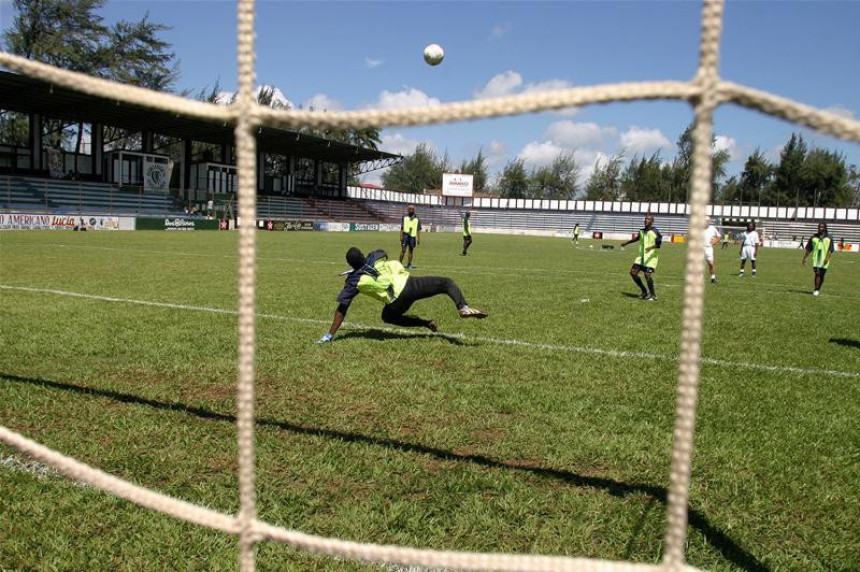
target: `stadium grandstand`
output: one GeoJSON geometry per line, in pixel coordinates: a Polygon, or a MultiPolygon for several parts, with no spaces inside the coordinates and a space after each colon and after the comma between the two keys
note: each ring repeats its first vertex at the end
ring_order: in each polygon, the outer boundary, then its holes
{"type": "MultiPolygon", "coordinates": [[[[207,120],[148,109],[118,101],[104,95],[90,95],[42,80],[0,71],[0,112],[21,114],[27,124],[28,144],[0,141],[0,209],[46,210],[52,213],[161,214],[182,213],[186,204],[201,207],[210,200],[226,203],[236,194],[237,185],[233,122],[207,120]],[[86,142],[74,152],[57,144],[57,125],[86,125],[86,142]]],[[[261,127],[256,134],[259,156],[258,195],[276,197],[345,199],[348,177],[392,165],[403,159],[398,155],[329,140],[279,128],[261,127]]],[[[330,204],[272,199],[271,216],[324,216],[333,211],[337,217],[352,214],[371,220],[371,215],[358,206],[348,212],[333,208],[330,204]]]]}

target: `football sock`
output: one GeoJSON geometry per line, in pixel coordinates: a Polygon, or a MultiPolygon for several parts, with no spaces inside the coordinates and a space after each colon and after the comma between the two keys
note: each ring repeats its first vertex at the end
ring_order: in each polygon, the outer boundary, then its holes
{"type": "Polygon", "coordinates": [[[637,275],[632,276],[632,277],[634,281],[643,293],[646,293],[647,291],[641,279],[638,275],[637,275]]]}
{"type": "Polygon", "coordinates": [[[650,292],[651,296],[656,296],[654,288],[654,284],[653,279],[649,276],[650,277],[646,277],[648,288],[650,292]]]}

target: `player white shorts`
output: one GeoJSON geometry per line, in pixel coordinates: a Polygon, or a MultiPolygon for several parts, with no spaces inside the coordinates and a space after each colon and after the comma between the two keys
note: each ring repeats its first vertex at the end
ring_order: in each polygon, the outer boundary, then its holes
{"type": "Polygon", "coordinates": [[[743,246],[741,253],[741,259],[744,260],[748,259],[752,261],[756,260],[756,246],[743,246]]]}
{"type": "Polygon", "coordinates": [[[712,245],[706,245],[704,250],[705,260],[708,262],[713,262],[714,258],[714,254],[713,247],[712,245]]]}

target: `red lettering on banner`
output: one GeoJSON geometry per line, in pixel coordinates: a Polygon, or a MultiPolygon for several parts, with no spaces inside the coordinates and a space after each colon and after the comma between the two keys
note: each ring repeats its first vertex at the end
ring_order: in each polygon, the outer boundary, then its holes
{"type": "Polygon", "coordinates": [[[54,216],[50,226],[59,227],[73,227],[76,225],[76,221],[75,217],[62,217],[54,216]]]}

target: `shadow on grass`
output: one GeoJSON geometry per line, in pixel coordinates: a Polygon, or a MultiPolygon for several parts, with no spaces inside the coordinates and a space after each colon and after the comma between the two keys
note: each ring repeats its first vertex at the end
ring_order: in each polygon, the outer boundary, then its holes
{"type": "MultiPolygon", "coordinates": [[[[620,497],[637,494],[645,494],[652,498],[645,510],[649,510],[655,501],[666,506],[668,493],[666,488],[647,484],[622,482],[607,478],[581,475],[566,470],[525,465],[517,461],[500,460],[478,454],[459,454],[446,450],[419,444],[321,428],[308,427],[274,419],[258,418],[255,423],[296,434],[328,438],[345,442],[377,446],[400,452],[433,456],[441,460],[474,464],[480,466],[526,473],[578,487],[600,489],[613,496],[620,497]]],[[[0,380],[45,387],[80,394],[111,399],[123,403],[148,406],[156,409],[190,414],[203,419],[236,423],[235,416],[175,402],[164,402],[109,390],[97,389],[67,383],[0,373],[0,380]]],[[[721,530],[710,523],[705,515],[692,507],[688,507],[688,524],[699,531],[706,541],[728,561],[745,570],[763,571],[768,569],[765,565],[721,530]]],[[[632,540],[628,545],[628,552],[632,551],[633,545],[632,540]]],[[[641,522],[637,527],[636,536],[641,532],[641,522]]]]}
{"type": "Polygon", "coordinates": [[[637,299],[641,299],[641,294],[636,294],[628,292],[622,292],[622,295],[629,298],[637,299]]]}
{"type": "Polygon", "coordinates": [[[852,339],[840,338],[830,338],[828,342],[843,346],[856,349],[860,349],[860,341],[852,339]]]}
{"type": "Polygon", "coordinates": [[[408,333],[394,332],[376,329],[368,329],[366,330],[353,330],[343,331],[336,339],[344,340],[352,338],[358,338],[376,341],[434,339],[440,339],[459,346],[465,345],[463,341],[454,335],[450,334],[422,332],[419,330],[414,333],[408,333]]]}

